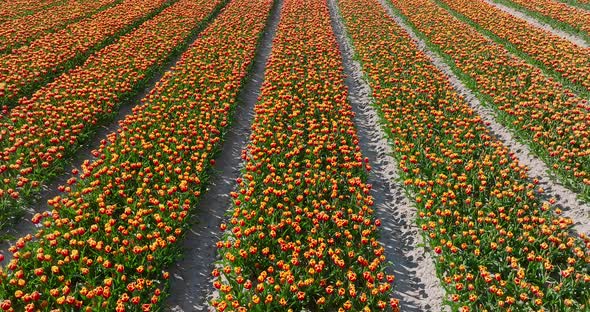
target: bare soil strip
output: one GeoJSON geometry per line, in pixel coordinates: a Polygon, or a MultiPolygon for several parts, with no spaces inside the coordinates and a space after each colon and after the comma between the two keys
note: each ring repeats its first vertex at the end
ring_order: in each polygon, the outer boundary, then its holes
{"type": "Polygon", "coordinates": [[[37,225],[33,224],[31,220],[34,215],[48,210],[47,201],[59,195],[64,195],[58,189],[59,186],[67,184],[67,180],[72,177],[71,171],[74,169],[79,169],[86,159],[92,161],[96,158],[92,155],[92,151],[98,149],[102,140],[106,139],[107,135],[117,131],[120,127],[120,122],[124,120],[126,116],[131,114],[136,107],[140,107],[143,103],[141,101],[151,90],[155,88],[165,73],[169,71],[180,60],[183,53],[198,37],[199,33],[207,27],[217,16],[221,12],[221,7],[213,12],[206,21],[196,28],[196,31],[174,52],[169,56],[168,60],[156,70],[152,77],[144,82],[138,93],[128,99],[121,102],[117,113],[110,122],[103,125],[97,129],[90,139],[82,143],[79,148],[70,159],[70,164],[64,168],[63,173],[59,175],[49,183],[43,186],[43,190],[35,201],[27,207],[19,221],[11,227],[0,232],[0,253],[6,257],[3,263],[8,263],[12,257],[12,253],[6,251],[19,238],[28,234],[33,234],[37,225]]]}
{"type": "Polygon", "coordinates": [[[556,200],[555,206],[563,210],[562,215],[571,219],[575,222],[573,229],[579,233],[590,233],[590,206],[582,201],[578,200],[577,194],[571,190],[563,186],[551,172],[549,167],[540,159],[534,155],[526,145],[518,142],[509,130],[496,121],[496,112],[486,104],[482,104],[473,92],[467,87],[462,82],[445,62],[442,57],[428,49],[426,43],[416,35],[412,29],[394,12],[385,0],[379,0],[386,9],[389,14],[401,27],[405,29],[418,46],[431,60],[435,66],[447,76],[452,85],[466,100],[466,101],[475,112],[482,117],[490,131],[493,134],[514,153],[520,163],[528,167],[530,179],[538,179],[540,185],[544,190],[543,196],[548,199],[553,198],[556,200]]]}
{"type": "Polygon", "coordinates": [[[526,14],[526,13],[515,9],[505,5],[492,0],[480,0],[492,6],[513,16],[524,20],[535,27],[542,29],[548,32],[560,37],[573,43],[584,48],[589,48],[590,44],[585,40],[581,37],[555,28],[526,14]]]}
{"type": "Polygon", "coordinates": [[[254,115],[254,107],[257,101],[264,78],[265,68],[272,49],[272,44],[280,18],[282,0],[278,0],[274,6],[253,63],[248,80],[238,96],[238,105],[234,113],[234,122],[225,136],[221,151],[215,160],[215,173],[211,178],[207,190],[202,196],[191,217],[192,226],[182,241],[183,257],[170,270],[170,295],[166,301],[167,311],[205,311],[209,309],[208,303],[213,289],[211,275],[216,257],[216,242],[220,239],[221,233],[219,226],[225,218],[224,214],[231,208],[231,202],[229,194],[236,186],[236,179],[240,176],[243,163],[241,155],[249,140],[251,132],[251,125],[254,115]]]}
{"type": "Polygon", "coordinates": [[[400,301],[400,310],[405,311],[439,311],[443,309],[443,300],[445,293],[436,274],[434,262],[428,250],[425,250],[423,240],[415,221],[417,211],[406,195],[402,186],[398,183],[399,179],[397,164],[393,156],[393,151],[385,133],[381,127],[378,114],[373,107],[374,102],[371,96],[371,88],[365,80],[361,65],[354,58],[354,49],[347,35],[335,0],[328,0],[333,26],[343,59],[344,70],[347,76],[345,82],[349,90],[349,100],[355,113],[355,122],[360,140],[359,144],[363,155],[369,158],[372,169],[368,181],[371,185],[376,217],[383,221],[380,230],[380,242],[384,245],[387,258],[394,263],[392,272],[395,276],[394,294],[400,301]]]}

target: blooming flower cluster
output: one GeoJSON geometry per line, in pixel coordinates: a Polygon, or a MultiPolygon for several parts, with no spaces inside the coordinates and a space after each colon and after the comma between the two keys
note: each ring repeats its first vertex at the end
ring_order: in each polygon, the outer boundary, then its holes
{"type": "MultiPolygon", "coordinates": [[[[525,9],[539,13],[545,16],[572,26],[575,29],[588,35],[590,35],[590,12],[581,8],[575,7],[559,1],[551,0],[509,0],[512,2],[525,9]]],[[[579,3],[590,4],[590,1],[586,0],[577,0],[579,3]]]]}
{"type": "MultiPolygon", "coordinates": [[[[590,296],[590,237],[572,235],[569,230],[572,220],[556,216],[558,209],[542,201],[534,182],[530,181],[526,170],[509,150],[490,133],[482,119],[473,112],[465,101],[453,88],[445,75],[436,68],[402,28],[394,22],[376,0],[340,0],[341,11],[358,56],[366,73],[382,123],[390,137],[395,156],[398,160],[405,187],[414,197],[418,212],[418,223],[433,250],[440,279],[445,287],[454,310],[467,311],[582,311],[587,309],[590,296]]],[[[439,13],[430,2],[417,0],[395,0],[394,4],[419,25],[437,25],[439,13]]],[[[446,29],[449,34],[459,27],[455,25],[446,29]]]]}
{"type": "Polygon", "coordinates": [[[54,6],[49,9],[41,10],[36,13],[19,18],[6,21],[0,25],[0,53],[5,52],[24,44],[37,37],[45,33],[68,24],[75,20],[92,14],[121,0],[81,0],[79,1],[66,1],[61,5],[54,6]]]}
{"type": "Polygon", "coordinates": [[[590,106],[586,100],[580,98],[551,79],[547,78],[539,69],[514,56],[503,47],[486,38],[469,25],[455,18],[448,12],[430,0],[394,1],[394,4],[411,22],[417,30],[457,68],[461,78],[477,92],[483,95],[487,102],[499,112],[498,121],[507,127],[515,130],[516,137],[524,142],[557,173],[561,176],[564,183],[590,202],[590,129],[588,125],[590,121],[590,106]]]}
{"type": "Polygon", "coordinates": [[[232,193],[233,208],[228,225],[222,223],[221,230],[226,232],[224,239],[217,244],[222,259],[213,273],[215,286],[221,297],[211,302],[218,311],[353,311],[398,310],[398,301],[390,297],[393,276],[386,274],[384,248],[376,239],[380,220],[374,220],[370,185],[366,185],[366,171],[371,168],[361,154],[351,108],[347,101],[347,90],[344,84],[341,56],[330,23],[330,17],[326,2],[321,0],[285,0],[259,100],[256,106],[250,144],[242,154],[246,162],[242,177],[237,179],[238,191],[232,193]]]}
{"type": "Polygon", "coordinates": [[[55,73],[59,73],[67,67],[71,67],[76,58],[86,54],[99,44],[121,31],[131,27],[138,23],[147,15],[163,5],[165,0],[152,1],[148,0],[125,0],[121,3],[80,22],[69,25],[64,29],[46,35],[21,48],[15,49],[9,54],[0,56],[0,80],[3,84],[0,88],[0,103],[5,102],[12,104],[19,96],[35,89],[55,73]]]}
{"type": "MultiPolygon", "coordinates": [[[[496,8],[490,4],[478,1],[456,0],[441,0],[454,10],[462,14],[487,30],[506,40],[541,64],[559,75],[565,79],[590,91],[590,50],[579,46],[546,30],[537,28],[526,21],[513,16],[496,8]]],[[[590,11],[588,19],[590,23],[590,11]]]]}
{"type": "Polygon", "coordinates": [[[0,23],[1,23],[38,12],[66,2],[62,0],[15,0],[9,2],[5,0],[0,8],[0,23]]]}
{"type": "MultiPolygon", "coordinates": [[[[0,119],[0,176],[4,182],[0,188],[0,209],[17,207],[39,190],[41,183],[51,178],[64,164],[63,159],[77,149],[82,141],[93,133],[95,129],[116,112],[120,103],[140,89],[145,81],[195,32],[220,4],[222,1],[197,0],[177,2],[117,41],[94,54],[82,65],[64,74],[28,98],[23,100],[0,119]]],[[[0,215],[0,224],[7,221],[5,216],[0,215]]]]}
{"type": "MultiPolygon", "coordinates": [[[[96,152],[97,160],[85,162],[75,178],[77,182],[65,190],[65,194],[49,201],[53,211],[35,216],[33,221],[42,225],[42,230],[22,238],[11,248],[14,257],[0,275],[0,308],[9,311],[146,311],[157,310],[164,294],[169,273],[163,271],[173,260],[178,251],[177,244],[188,224],[189,210],[199,198],[215,153],[231,119],[231,113],[237,104],[235,99],[254,57],[258,39],[264,29],[272,4],[270,0],[234,0],[199,37],[171,72],[167,73],[154,90],[145,98],[143,106],[138,106],[121,124],[121,130],[110,135],[96,152]]],[[[206,2],[196,3],[192,0],[179,0],[178,5],[187,14],[197,6],[212,6],[206,2]]]]}

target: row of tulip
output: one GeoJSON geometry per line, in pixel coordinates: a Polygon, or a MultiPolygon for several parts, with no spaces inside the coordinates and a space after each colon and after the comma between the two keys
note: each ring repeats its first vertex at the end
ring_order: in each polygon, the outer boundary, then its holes
{"type": "Polygon", "coordinates": [[[590,9],[590,0],[562,0],[560,1],[569,4],[573,6],[582,7],[580,8],[590,9]]]}
{"type": "MultiPolygon", "coordinates": [[[[578,33],[584,37],[587,41],[590,40],[590,13],[586,5],[586,9],[574,6],[555,0],[494,0],[523,11],[534,16],[557,26],[560,28],[578,33]]],[[[590,4],[590,1],[584,0],[586,1],[578,1],[586,4],[590,4]]]]}
{"type": "MultiPolygon", "coordinates": [[[[32,42],[26,46],[14,50],[9,54],[0,56],[0,79],[3,83],[0,87],[0,103],[4,103],[8,106],[13,106],[16,99],[23,96],[28,95],[52,78],[64,71],[77,65],[92,52],[112,41],[120,34],[130,30],[157,13],[168,0],[124,0],[123,2],[115,6],[77,23],[71,24],[59,31],[48,34],[32,42]]],[[[2,109],[7,112],[8,107],[2,109]]]]}
{"type": "Polygon", "coordinates": [[[590,0],[560,0],[561,2],[569,4],[573,6],[584,7],[586,6],[584,5],[588,5],[590,4],[590,0]]]}
{"type": "Polygon", "coordinates": [[[553,172],[560,176],[563,182],[578,193],[586,200],[590,201],[590,130],[587,126],[590,119],[589,103],[542,74],[541,70],[514,56],[502,46],[486,38],[475,29],[455,17],[431,0],[401,1],[393,0],[395,7],[405,15],[419,35],[424,37],[429,46],[444,57],[462,80],[498,112],[498,121],[505,126],[514,130],[516,138],[529,145],[534,152],[549,165],[553,172]]]}
{"type": "Polygon", "coordinates": [[[47,9],[51,8],[53,6],[59,5],[65,2],[64,0],[22,0],[6,1],[0,1],[0,23],[17,18],[28,15],[47,9]]]}
{"type": "Polygon", "coordinates": [[[40,189],[41,183],[48,181],[64,166],[66,158],[78,148],[83,140],[87,139],[98,127],[117,112],[119,105],[141,90],[145,82],[173,55],[185,47],[192,34],[199,30],[222,4],[222,0],[190,0],[177,2],[117,41],[94,54],[81,66],[69,71],[38,91],[31,97],[23,100],[0,119],[0,155],[2,159],[0,166],[0,176],[5,183],[0,187],[0,224],[4,223],[40,189]]]}
{"type": "MultiPolygon", "coordinates": [[[[446,288],[451,306],[455,311],[581,311],[588,308],[590,297],[590,238],[583,235],[576,237],[568,232],[572,220],[552,215],[558,210],[540,199],[539,190],[529,178],[526,170],[509,150],[491,134],[482,120],[453,88],[445,75],[434,66],[403,29],[394,22],[376,0],[340,0],[340,8],[351,38],[372,90],[376,108],[379,112],[399,164],[406,189],[413,195],[418,212],[417,221],[432,249],[439,277],[446,288]]],[[[405,12],[412,12],[412,20],[437,23],[427,12],[440,15],[428,2],[420,0],[394,1],[405,12]]]]}
{"type": "Polygon", "coordinates": [[[22,45],[42,35],[47,32],[57,29],[75,21],[80,18],[91,15],[120,1],[121,0],[81,0],[79,1],[66,1],[64,5],[60,5],[43,10],[36,13],[12,20],[8,20],[0,25],[0,53],[6,53],[13,49],[22,45]]]}
{"type": "Polygon", "coordinates": [[[348,103],[340,54],[331,26],[327,3],[323,0],[285,0],[259,100],[255,107],[251,141],[242,155],[246,162],[242,177],[237,179],[238,190],[231,193],[233,201],[229,224],[220,225],[225,237],[216,245],[221,259],[213,272],[214,286],[219,292],[219,298],[211,303],[219,311],[345,311],[397,310],[398,302],[390,297],[393,276],[385,274],[384,248],[375,237],[380,221],[374,220],[370,187],[366,182],[366,171],[371,167],[361,155],[351,107],[348,103]]]}
{"type": "Polygon", "coordinates": [[[439,0],[451,9],[477,24],[481,28],[494,34],[531,58],[536,65],[548,70],[556,76],[578,87],[582,94],[590,95],[590,49],[579,46],[572,42],[530,24],[526,21],[503,11],[490,4],[480,1],[454,0],[439,0]]]}
{"type": "MultiPolygon", "coordinates": [[[[178,255],[178,243],[188,225],[190,209],[198,199],[222,137],[231,121],[231,113],[236,104],[236,96],[254,57],[257,43],[272,5],[271,0],[234,0],[200,36],[177,64],[144,99],[144,105],[137,107],[121,124],[121,130],[108,136],[96,153],[96,159],[84,163],[72,186],[67,186],[65,194],[49,201],[52,211],[35,217],[33,221],[44,226],[35,235],[22,237],[11,249],[14,257],[5,267],[0,277],[0,308],[10,311],[144,311],[159,310],[166,294],[169,275],[165,270],[178,255]]],[[[195,0],[181,0],[177,4],[188,12],[195,0]]],[[[201,6],[212,6],[204,1],[201,6]]]]}

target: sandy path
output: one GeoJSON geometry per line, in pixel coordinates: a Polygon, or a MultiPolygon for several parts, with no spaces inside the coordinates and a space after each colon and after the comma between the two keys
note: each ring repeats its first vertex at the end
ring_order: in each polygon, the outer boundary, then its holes
{"type": "Polygon", "coordinates": [[[216,157],[215,173],[212,177],[207,190],[201,198],[197,206],[193,208],[194,212],[191,219],[192,227],[186,234],[182,242],[183,258],[170,268],[171,277],[170,282],[170,295],[166,300],[167,311],[202,311],[209,310],[208,302],[212,294],[211,272],[213,268],[217,250],[215,244],[220,238],[221,232],[219,226],[224,218],[224,214],[231,208],[231,202],[229,194],[236,186],[235,180],[240,176],[243,163],[241,156],[242,151],[248,143],[251,132],[251,125],[254,115],[254,107],[257,101],[264,78],[264,72],[271,50],[273,41],[280,18],[282,1],[278,0],[275,4],[270,17],[255,58],[249,79],[238,96],[239,101],[234,114],[234,121],[224,139],[220,154],[216,157]]]}
{"type": "Polygon", "coordinates": [[[12,257],[12,253],[7,251],[10,246],[19,238],[35,231],[36,225],[30,221],[35,214],[48,211],[47,201],[59,195],[64,195],[58,189],[59,186],[67,184],[67,180],[72,177],[71,171],[74,169],[80,169],[85,160],[96,160],[91,151],[99,149],[101,139],[106,139],[109,134],[117,131],[120,127],[119,123],[125,119],[125,117],[133,112],[134,108],[143,105],[141,101],[151,90],[155,88],[165,73],[169,71],[180,60],[182,55],[188,48],[198,37],[199,33],[207,27],[217,16],[221,10],[216,10],[210,18],[204,23],[186,40],[183,48],[169,56],[168,60],[156,70],[154,76],[142,83],[143,87],[132,97],[120,103],[119,109],[111,121],[102,125],[95,130],[91,138],[81,143],[80,147],[69,160],[69,164],[64,167],[64,171],[47,184],[42,186],[42,190],[37,199],[26,208],[22,217],[16,224],[0,233],[0,235],[7,235],[17,238],[7,240],[0,242],[0,254],[4,254],[5,259],[0,265],[4,265],[8,263],[12,257]]]}
{"type": "Polygon", "coordinates": [[[423,248],[423,240],[415,221],[417,212],[400,184],[395,182],[399,180],[397,164],[393,156],[393,151],[385,133],[381,127],[378,115],[373,107],[372,92],[368,83],[364,80],[361,65],[353,59],[354,49],[349,41],[335,0],[328,0],[333,27],[342,55],[346,78],[345,82],[349,89],[349,100],[355,113],[354,120],[360,140],[359,145],[364,156],[369,158],[372,169],[368,182],[372,187],[372,195],[374,199],[376,217],[382,220],[379,240],[385,247],[387,259],[393,263],[392,272],[395,276],[394,295],[400,300],[401,311],[440,311],[443,307],[443,298],[445,293],[436,274],[434,262],[428,251],[423,248]]]}
{"type": "Polygon", "coordinates": [[[547,24],[532,17],[521,11],[491,0],[480,0],[490,5],[495,7],[500,10],[513,16],[524,20],[535,27],[542,29],[554,35],[558,36],[575,44],[581,47],[586,48],[590,47],[589,43],[587,42],[581,37],[574,34],[557,29],[547,24]]]}
{"type": "Polygon", "coordinates": [[[417,36],[411,28],[399,17],[395,13],[384,0],[380,0],[389,13],[399,25],[407,31],[418,46],[430,59],[435,66],[445,74],[456,91],[464,97],[466,101],[475,112],[482,117],[490,131],[494,135],[515,154],[519,162],[528,167],[531,180],[535,178],[539,180],[539,184],[544,190],[544,196],[548,199],[552,197],[556,199],[556,206],[563,210],[562,215],[574,220],[574,230],[581,233],[590,233],[590,206],[587,204],[577,199],[577,194],[571,190],[565,187],[552,175],[549,167],[540,159],[533,154],[527,145],[518,142],[509,130],[496,121],[496,112],[487,105],[483,105],[472,91],[462,83],[452,70],[439,55],[433,52],[428,49],[425,42],[417,36]]]}

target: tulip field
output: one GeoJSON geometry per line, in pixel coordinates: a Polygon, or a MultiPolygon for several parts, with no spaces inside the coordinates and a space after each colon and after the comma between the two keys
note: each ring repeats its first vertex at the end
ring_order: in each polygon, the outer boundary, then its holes
{"type": "Polygon", "coordinates": [[[19,97],[37,90],[50,78],[59,74],[73,65],[86,54],[100,46],[100,44],[112,38],[116,34],[141,21],[144,16],[162,6],[164,1],[123,1],[122,3],[87,19],[71,25],[60,31],[48,34],[32,42],[28,45],[15,50],[11,53],[0,56],[2,65],[1,77],[5,84],[0,94],[2,101],[9,106],[14,106],[19,97]],[[79,41],[80,37],[89,39],[83,41],[79,41]],[[60,43],[56,47],[56,42],[60,43]]]}
{"type": "MultiPolygon", "coordinates": [[[[92,1],[65,1],[58,5],[54,6],[47,10],[43,10],[23,17],[19,19],[8,20],[3,22],[0,37],[2,41],[0,45],[0,53],[5,53],[30,41],[46,33],[54,31],[67,25],[76,20],[93,14],[114,5],[117,1],[110,0],[92,1]]],[[[16,11],[23,10],[20,6],[16,5],[12,9],[16,11]]]]}
{"type": "Polygon", "coordinates": [[[579,0],[568,5],[567,2],[540,0],[498,0],[504,4],[525,11],[529,14],[543,21],[556,26],[561,27],[575,33],[581,34],[586,40],[590,39],[590,12],[587,10],[590,9],[590,1],[586,0],[579,0]]]}
{"type": "Polygon", "coordinates": [[[580,42],[589,37],[590,2],[581,0],[0,0],[0,219],[0,311],[10,311],[590,311],[590,48],[580,42]],[[232,132],[245,136],[237,153],[230,144],[232,132]],[[400,188],[394,200],[378,192],[393,185],[400,188]],[[187,261],[201,262],[193,271],[174,268],[187,261]],[[216,192],[218,180],[231,184],[232,191],[216,192]],[[579,42],[563,35],[555,28],[580,38],[579,42]],[[506,7],[528,14],[526,20],[506,7]],[[174,283],[186,285],[182,296],[174,283]],[[528,168],[531,158],[542,167],[528,168]]]}

